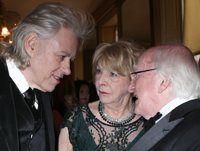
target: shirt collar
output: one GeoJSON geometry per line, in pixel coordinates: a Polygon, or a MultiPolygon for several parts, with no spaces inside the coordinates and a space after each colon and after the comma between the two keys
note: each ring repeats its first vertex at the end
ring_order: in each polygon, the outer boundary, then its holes
{"type": "Polygon", "coordinates": [[[180,105],[193,99],[195,98],[191,97],[188,99],[184,99],[176,98],[171,101],[163,107],[160,111],[160,112],[162,115],[162,116],[159,120],[155,121],[158,122],[160,120],[166,115],[178,106],[180,106],[180,105]]]}
{"type": "Polygon", "coordinates": [[[24,93],[27,89],[28,91],[29,85],[23,74],[21,72],[17,67],[13,60],[14,59],[7,59],[6,61],[8,68],[9,75],[16,85],[20,91],[22,93],[24,93]]]}

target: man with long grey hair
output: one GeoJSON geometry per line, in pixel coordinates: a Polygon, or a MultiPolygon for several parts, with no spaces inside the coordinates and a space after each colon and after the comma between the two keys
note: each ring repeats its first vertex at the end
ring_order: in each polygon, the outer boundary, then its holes
{"type": "Polygon", "coordinates": [[[60,80],[64,75],[68,75],[71,73],[70,66],[70,61],[75,59],[77,49],[81,46],[86,38],[93,30],[95,25],[94,20],[90,15],[79,10],[72,9],[60,3],[43,3],[36,8],[26,17],[22,21],[14,30],[12,38],[12,44],[1,44],[0,57],[0,122],[0,150],[13,151],[25,150],[38,151],[55,151],[55,144],[54,131],[51,106],[52,106],[52,98],[49,92],[53,91],[56,85],[59,84],[60,80]]]}
{"type": "Polygon", "coordinates": [[[188,48],[182,45],[163,45],[153,47],[145,51],[139,58],[137,65],[136,72],[131,73],[135,76],[135,94],[137,98],[136,102],[135,113],[143,116],[147,121],[144,126],[146,132],[136,144],[132,147],[131,151],[187,151],[200,151],[200,77],[200,71],[192,53],[188,48]]]}

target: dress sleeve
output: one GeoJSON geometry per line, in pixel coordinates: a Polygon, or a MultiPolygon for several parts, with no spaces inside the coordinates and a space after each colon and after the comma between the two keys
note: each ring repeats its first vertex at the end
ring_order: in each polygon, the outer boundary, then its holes
{"type": "Polygon", "coordinates": [[[68,127],[66,128],[71,129],[72,128],[74,124],[77,119],[77,115],[78,107],[76,107],[78,106],[74,107],[66,112],[63,118],[60,128],[68,127]]]}

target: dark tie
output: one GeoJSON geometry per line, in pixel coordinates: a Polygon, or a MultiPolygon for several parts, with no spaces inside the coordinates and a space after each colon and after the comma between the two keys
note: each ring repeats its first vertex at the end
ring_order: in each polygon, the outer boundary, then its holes
{"type": "Polygon", "coordinates": [[[34,89],[33,91],[30,87],[26,92],[23,93],[25,98],[24,98],[27,103],[29,107],[32,112],[33,116],[34,116],[35,124],[40,121],[41,118],[38,109],[37,111],[34,105],[35,101],[35,96],[34,89]]]}
{"type": "Polygon", "coordinates": [[[150,118],[149,120],[145,122],[143,126],[146,132],[147,131],[154,125],[155,125],[155,123],[162,115],[159,111],[155,116],[150,118]]]}

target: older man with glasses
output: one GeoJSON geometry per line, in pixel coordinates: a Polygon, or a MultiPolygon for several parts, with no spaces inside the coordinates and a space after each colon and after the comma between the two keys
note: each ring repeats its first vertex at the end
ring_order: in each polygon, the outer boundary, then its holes
{"type": "Polygon", "coordinates": [[[134,93],[137,98],[136,102],[135,113],[143,116],[147,121],[144,126],[146,132],[142,137],[131,149],[131,151],[181,151],[185,150],[195,151],[200,150],[200,84],[200,72],[197,64],[194,59],[194,57],[190,50],[186,47],[181,45],[165,45],[161,46],[156,46],[147,50],[139,57],[136,69],[136,72],[131,73],[135,78],[135,91],[134,93]]]}

